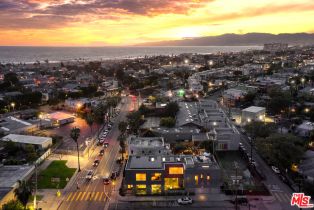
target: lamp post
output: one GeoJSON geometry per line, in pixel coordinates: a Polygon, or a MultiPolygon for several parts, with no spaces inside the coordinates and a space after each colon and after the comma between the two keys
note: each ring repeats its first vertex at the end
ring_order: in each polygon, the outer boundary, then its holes
{"type": "Polygon", "coordinates": [[[39,127],[40,129],[42,125],[42,121],[43,115],[41,112],[38,117],[40,119],[40,123],[39,127]]]}
{"type": "Polygon", "coordinates": [[[13,112],[16,104],[15,103],[15,102],[11,102],[11,104],[10,105],[12,106],[13,112]]]}
{"type": "Polygon", "coordinates": [[[238,163],[235,161],[234,163],[236,175],[235,180],[235,189],[236,187],[235,191],[236,189],[235,196],[235,204],[236,210],[238,209],[238,203],[237,199],[238,191],[238,163]]]}

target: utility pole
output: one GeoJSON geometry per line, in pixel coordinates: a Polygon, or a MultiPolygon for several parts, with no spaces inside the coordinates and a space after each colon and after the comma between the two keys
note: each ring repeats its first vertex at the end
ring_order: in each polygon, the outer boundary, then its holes
{"type": "Polygon", "coordinates": [[[35,188],[34,203],[34,210],[37,210],[37,163],[35,162],[34,166],[35,164],[35,188]]]}
{"type": "Polygon", "coordinates": [[[234,190],[236,190],[235,195],[235,204],[236,210],[238,209],[238,202],[237,198],[238,194],[238,163],[235,161],[234,163],[236,175],[235,181],[235,185],[236,189],[234,190]]]}

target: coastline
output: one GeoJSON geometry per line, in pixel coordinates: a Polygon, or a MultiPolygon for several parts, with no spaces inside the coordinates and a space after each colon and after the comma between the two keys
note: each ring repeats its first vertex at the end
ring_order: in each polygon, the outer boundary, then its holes
{"type": "Polygon", "coordinates": [[[44,63],[47,59],[50,63],[73,62],[84,62],[99,61],[122,60],[138,59],[147,57],[160,56],[176,56],[182,54],[201,54],[226,53],[238,52],[250,50],[260,50],[262,46],[251,45],[253,46],[159,46],[145,47],[139,46],[117,47],[51,47],[11,46],[0,46],[0,63],[17,65],[22,64],[33,64],[37,62],[44,63]]]}

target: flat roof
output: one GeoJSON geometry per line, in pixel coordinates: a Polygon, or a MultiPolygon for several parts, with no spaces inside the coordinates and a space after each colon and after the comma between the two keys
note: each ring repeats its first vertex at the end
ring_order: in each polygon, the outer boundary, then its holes
{"type": "Polygon", "coordinates": [[[164,145],[164,141],[162,137],[141,137],[131,136],[129,139],[129,145],[139,146],[146,147],[159,147],[164,145]]]}
{"type": "Polygon", "coordinates": [[[52,142],[52,138],[50,137],[46,137],[32,136],[24,135],[10,134],[8,135],[3,137],[2,140],[3,141],[10,141],[20,143],[42,145],[44,143],[48,142],[52,142]]]}
{"type": "Polygon", "coordinates": [[[17,165],[19,166],[0,166],[0,189],[7,188],[13,188],[17,182],[19,180],[23,180],[32,170],[34,166],[24,166],[17,165]]]}
{"type": "Polygon", "coordinates": [[[54,112],[49,114],[49,116],[51,119],[58,120],[62,120],[72,118],[73,118],[75,117],[71,114],[64,112],[60,112],[60,111],[58,112],[54,112]]]}
{"type": "Polygon", "coordinates": [[[6,132],[8,132],[23,128],[27,127],[32,126],[32,124],[28,122],[17,118],[12,116],[8,116],[8,117],[0,119],[0,129],[6,132]]]}
{"type": "Polygon", "coordinates": [[[256,113],[261,111],[265,111],[265,107],[250,106],[250,107],[244,109],[241,111],[256,113]]]}

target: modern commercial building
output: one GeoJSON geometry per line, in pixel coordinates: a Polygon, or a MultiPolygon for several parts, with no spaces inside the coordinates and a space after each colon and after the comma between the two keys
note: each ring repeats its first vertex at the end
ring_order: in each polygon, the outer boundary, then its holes
{"type": "Polygon", "coordinates": [[[265,119],[266,109],[263,107],[251,106],[247,108],[242,110],[242,115],[241,120],[243,124],[250,123],[252,121],[265,121],[265,119]]]}
{"type": "Polygon", "coordinates": [[[168,194],[180,192],[193,192],[196,188],[203,187],[218,187],[220,183],[221,172],[219,167],[213,157],[197,156],[187,156],[167,155],[153,156],[130,156],[126,165],[125,170],[124,186],[127,190],[127,193],[140,195],[153,194],[168,194]]]}
{"type": "Polygon", "coordinates": [[[6,136],[5,136],[0,140],[3,141],[11,141],[16,143],[22,146],[23,147],[26,145],[31,144],[29,145],[34,145],[36,149],[45,149],[52,145],[52,138],[50,137],[46,137],[32,136],[24,135],[10,134],[6,136]]]}

